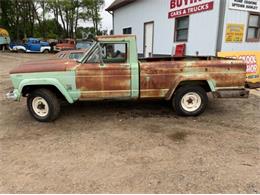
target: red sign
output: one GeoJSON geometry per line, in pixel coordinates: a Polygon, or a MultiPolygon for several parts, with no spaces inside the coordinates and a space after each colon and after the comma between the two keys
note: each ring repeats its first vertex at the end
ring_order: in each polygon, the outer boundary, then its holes
{"type": "MultiPolygon", "coordinates": [[[[179,17],[188,15],[202,12],[206,11],[211,10],[214,8],[214,2],[212,1],[213,2],[203,3],[205,4],[200,4],[195,6],[184,8],[185,9],[176,10],[169,12],[168,17],[169,19],[179,17]]],[[[177,7],[179,6],[177,5],[176,5],[177,7]]],[[[172,3],[171,6],[172,8],[172,3]]]]}
{"type": "Polygon", "coordinates": [[[171,0],[170,3],[170,7],[171,9],[180,8],[185,6],[189,6],[187,5],[191,6],[191,5],[200,3],[202,0],[171,0]]]}

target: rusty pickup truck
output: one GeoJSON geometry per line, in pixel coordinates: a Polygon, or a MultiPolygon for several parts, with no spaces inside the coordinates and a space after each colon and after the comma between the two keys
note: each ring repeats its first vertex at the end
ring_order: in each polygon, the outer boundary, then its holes
{"type": "Polygon", "coordinates": [[[66,59],[34,61],[23,64],[12,70],[10,74],[14,89],[7,94],[7,98],[18,101],[22,97],[27,97],[27,104],[30,114],[37,120],[41,122],[49,122],[55,120],[59,116],[60,110],[60,103],[63,99],[72,104],[77,101],[104,100],[128,100],[151,99],[162,99],[171,101],[172,106],[178,115],[185,116],[195,116],[199,115],[205,111],[208,101],[207,93],[212,93],[215,98],[248,98],[249,92],[245,89],[246,65],[242,61],[211,57],[182,57],[174,58],[170,57],[162,58],[154,58],[138,59],[136,40],[135,36],[127,36],[119,35],[117,36],[103,36],[97,37],[96,41],[80,60],[76,61],[66,59]]]}

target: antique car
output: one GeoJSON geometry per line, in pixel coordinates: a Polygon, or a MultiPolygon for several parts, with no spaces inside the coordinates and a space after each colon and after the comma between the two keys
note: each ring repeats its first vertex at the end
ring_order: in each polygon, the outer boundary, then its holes
{"type": "Polygon", "coordinates": [[[78,101],[105,100],[130,100],[159,99],[171,101],[172,106],[178,115],[185,116],[197,116],[203,113],[207,107],[208,99],[207,93],[212,93],[215,98],[247,98],[250,92],[245,89],[246,65],[243,61],[229,59],[210,57],[181,57],[151,58],[138,59],[136,37],[132,35],[118,35],[116,36],[103,36],[97,37],[97,40],[81,59],[76,61],[70,60],[45,60],[28,62],[17,67],[10,72],[10,74],[14,89],[6,95],[8,99],[19,101],[22,97],[26,97],[28,109],[31,115],[37,120],[41,122],[47,122],[54,121],[59,116],[61,105],[61,100],[65,100],[71,104],[78,101]]]}
{"type": "Polygon", "coordinates": [[[56,52],[67,50],[72,50],[76,49],[76,41],[73,39],[67,39],[63,40],[60,40],[56,45],[54,49],[54,51],[58,51],[56,52]]]}
{"type": "Polygon", "coordinates": [[[51,48],[48,42],[44,42],[39,40],[40,39],[33,38],[29,38],[22,44],[10,44],[10,50],[13,51],[24,53],[26,52],[31,53],[49,53],[51,50],[51,48]]]}

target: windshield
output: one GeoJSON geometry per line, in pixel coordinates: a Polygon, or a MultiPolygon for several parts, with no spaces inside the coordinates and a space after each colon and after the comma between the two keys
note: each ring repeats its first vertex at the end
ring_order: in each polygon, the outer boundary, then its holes
{"type": "Polygon", "coordinates": [[[79,42],[78,44],[77,42],[76,49],[88,49],[92,46],[92,42],[79,42]]]}
{"type": "Polygon", "coordinates": [[[96,46],[97,42],[93,42],[93,44],[91,46],[83,55],[78,61],[77,59],[77,62],[82,63],[83,63],[84,59],[86,58],[88,53],[93,50],[94,47],[96,46]]]}

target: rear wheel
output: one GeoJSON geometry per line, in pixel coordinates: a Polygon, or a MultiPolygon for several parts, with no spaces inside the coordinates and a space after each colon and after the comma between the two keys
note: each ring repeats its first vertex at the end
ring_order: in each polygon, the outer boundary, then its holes
{"type": "Polygon", "coordinates": [[[45,89],[38,89],[29,94],[29,95],[27,99],[27,106],[31,115],[37,120],[41,122],[50,122],[55,120],[59,116],[60,110],[60,103],[57,97],[54,93],[49,90],[45,89]]]}
{"type": "Polygon", "coordinates": [[[49,52],[48,48],[47,50],[46,48],[43,52],[44,54],[48,54],[49,52]]]}
{"type": "Polygon", "coordinates": [[[183,116],[197,116],[201,114],[205,111],[206,108],[208,103],[208,99],[206,91],[201,87],[199,86],[181,86],[176,92],[174,97],[172,101],[173,106],[177,114],[183,116]]]}

